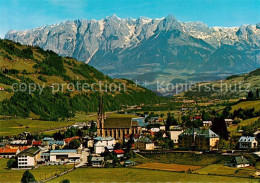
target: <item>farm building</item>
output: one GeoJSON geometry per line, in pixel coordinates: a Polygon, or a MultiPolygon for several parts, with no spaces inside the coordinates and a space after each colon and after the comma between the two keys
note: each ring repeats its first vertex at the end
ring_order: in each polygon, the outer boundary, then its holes
{"type": "Polygon", "coordinates": [[[246,167],[250,166],[250,162],[243,156],[238,156],[240,157],[234,157],[231,162],[231,166],[234,167],[241,168],[242,167],[246,167]]]}

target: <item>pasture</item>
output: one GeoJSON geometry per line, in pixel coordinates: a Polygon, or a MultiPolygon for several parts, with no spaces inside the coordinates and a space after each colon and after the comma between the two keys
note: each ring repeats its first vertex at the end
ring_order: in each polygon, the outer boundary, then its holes
{"type": "Polygon", "coordinates": [[[67,174],[59,177],[49,182],[54,183],[60,182],[65,179],[69,179],[71,183],[95,182],[241,182],[239,183],[248,182],[258,182],[258,180],[254,179],[241,178],[233,177],[222,176],[202,175],[194,174],[180,173],[167,171],[151,170],[131,168],[79,168],[74,171],[67,174]]]}
{"type": "Polygon", "coordinates": [[[213,164],[205,167],[198,170],[195,170],[194,173],[203,174],[209,175],[207,174],[216,175],[234,176],[244,177],[247,177],[254,176],[255,170],[249,167],[250,168],[237,168],[225,166],[217,164],[213,164]]]}
{"type": "MultiPolygon", "coordinates": [[[[7,169],[7,166],[6,166],[8,159],[0,158],[0,182],[3,183],[16,183],[20,182],[21,179],[25,170],[11,170],[7,169]]],[[[74,165],[59,165],[57,166],[40,166],[39,168],[30,170],[30,171],[35,177],[37,181],[45,179],[45,177],[47,178],[52,176],[56,174],[56,173],[60,173],[72,168],[73,168],[74,165]]]]}
{"type": "Polygon", "coordinates": [[[54,133],[56,128],[57,129],[62,128],[73,124],[77,122],[87,122],[92,120],[96,120],[96,113],[94,113],[86,114],[82,112],[83,113],[77,113],[75,117],[68,119],[63,120],[65,121],[50,121],[34,120],[30,118],[25,119],[21,118],[17,118],[17,119],[13,118],[4,120],[0,120],[0,136],[15,135],[16,135],[27,130],[29,132],[33,134],[40,133],[54,133]],[[45,131],[49,131],[50,132],[45,132],[45,131]]]}

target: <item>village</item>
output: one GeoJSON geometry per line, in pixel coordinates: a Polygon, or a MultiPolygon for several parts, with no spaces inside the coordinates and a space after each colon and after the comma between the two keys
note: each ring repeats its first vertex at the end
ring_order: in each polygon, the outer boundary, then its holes
{"type": "MultiPolygon", "coordinates": [[[[198,157],[204,155],[205,157],[214,155],[218,157],[226,157],[221,166],[237,168],[254,167],[257,159],[252,161],[251,155],[259,158],[260,154],[259,149],[259,142],[260,130],[255,130],[252,136],[243,135],[241,128],[236,130],[239,135],[238,141],[224,149],[223,141],[228,142],[230,137],[225,140],[213,130],[214,121],[210,120],[205,120],[205,113],[201,114],[196,108],[191,108],[184,104],[178,111],[182,116],[182,121],[185,121],[185,115],[189,111],[193,110],[193,115],[189,117],[188,122],[182,124],[178,123],[173,114],[167,112],[167,116],[155,114],[154,112],[139,112],[142,106],[133,106],[130,111],[120,112],[105,114],[102,98],[99,104],[99,108],[96,120],[81,122],[77,122],[72,125],[66,127],[64,131],[57,131],[48,136],[42,136],[38,134],[32,135],[28,129],[16,136],[10,137],[3,137],[0,144],[0,158],[9,159],[7,166],[13,171],[27,169],[36,169],[43,166],[72,165],[73,169],[89,167],[98,168],[107,168],[136,167],[147,168],[141,159],[150,156],[166,154],[170,155],[175,154],[194,154],[198,157]]],[[[235,119],[229,118],[224,118],[225,130],[237,122],[235,119]]],[[[191,171],[191,168],[184,164],[184,171],[191,171]]],[[[256,169],[253,177],[258,177],[260,172],[256,169]]],[[[186,101],[184,103],[191,103],[186,101]]],[[[160,164],[163,168],[165,166],[160,164]]]]}

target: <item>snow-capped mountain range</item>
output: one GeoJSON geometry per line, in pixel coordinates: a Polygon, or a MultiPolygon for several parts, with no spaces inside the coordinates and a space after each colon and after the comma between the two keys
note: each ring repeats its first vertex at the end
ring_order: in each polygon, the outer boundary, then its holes
{"type": "Polygon", "coordinates": [[[45,26],[29,30],[21,31],[11,30],[6,34],[5,38],[28,45],[36,45],[46,49],[52,50],[60,55],[72,57],[89,64],[109,75],[117,77],[124,77],[132,79],[148,79],[152,82],[159,77],[162,78],[166,76],[169,80],[194,78],[194,74],[197,76],[202,73],[232,74],[246,72],[254,69],[260,67],[260,23],[255,25],[243,25],[239,27],[209,27],[205,24],[200,22],[180,22],[172,15],[162,18],[153,19],[141,17],[137,19],[126,18],[122,19],[114,15],[99,20],[85,20],[67,21],[49,26],[45,26]]]}

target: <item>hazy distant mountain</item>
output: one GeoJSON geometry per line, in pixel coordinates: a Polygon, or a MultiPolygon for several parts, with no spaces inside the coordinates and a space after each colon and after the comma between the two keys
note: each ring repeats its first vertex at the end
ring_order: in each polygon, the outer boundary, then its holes
{"type": "Polygon", "coordinates": [[[142,80],[148,80],[151,85],[147,87],[154,89],[155,85],[155,80],[175,81],[176,79],[197,81],[219,79],[228,75],[247,72],[259,67],[260,65],[260,24],[252,25],[243,25],[239,27],[210,27],[200,22],[180,22],[172,15],[159,19],[151,19],[142,17],[137,19],[125,18],[127,19],[121,19],[114,15],[100,20],[86,20],[68,21],[53,25],[36,28],[32,30],[20,31],[11,30],[6,34],[5,38],[29,45],[37,45],[45,49],[50,49],[63,56],[69,56],[88,63],[103,72],[111,76],[142,80]],[[210,76],[202,78],[200,73],[205,73],[210,76]]]}

